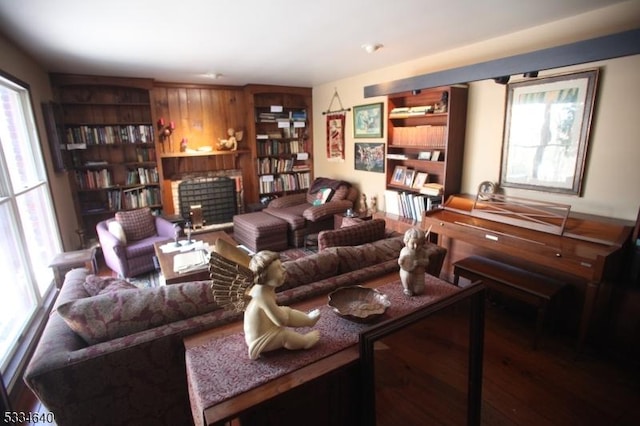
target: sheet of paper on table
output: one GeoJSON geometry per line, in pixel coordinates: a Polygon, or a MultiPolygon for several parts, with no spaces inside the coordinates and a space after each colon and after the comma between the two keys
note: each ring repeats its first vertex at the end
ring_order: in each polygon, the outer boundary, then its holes
{"type": "Polygon", "coordinates": [[[174,272],[179,273],[184,273],[206,268],[208,265],[208,252],[204,250],[194,250],[194,251],[176,254],[174,258],[174,272]]]}

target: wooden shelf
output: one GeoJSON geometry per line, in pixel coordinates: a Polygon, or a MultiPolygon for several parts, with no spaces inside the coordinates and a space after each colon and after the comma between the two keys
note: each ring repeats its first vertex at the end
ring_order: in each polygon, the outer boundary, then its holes
{"type": "Polygon", "coordinates": [[[159,158],[183,158],[198,157],[221,156],[235,156],[244,154],[248,154],[251,152],[248,150],[237,150],[233,151],[209,151],[187,152],[165,153],[161,153],[159,158]]]}

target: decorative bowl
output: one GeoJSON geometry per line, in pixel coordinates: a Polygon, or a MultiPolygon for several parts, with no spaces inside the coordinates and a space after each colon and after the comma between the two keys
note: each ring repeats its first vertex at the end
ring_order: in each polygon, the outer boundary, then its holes
{"type": "Polygon", "coordinates": [[[328,304],[336,314],[351,321],[364,323],[373,321],[382,316],[390,305],[387,295],[384,294],[377,290],[360,286],[351,286],[338,289],[330,293],[328,304]]]}

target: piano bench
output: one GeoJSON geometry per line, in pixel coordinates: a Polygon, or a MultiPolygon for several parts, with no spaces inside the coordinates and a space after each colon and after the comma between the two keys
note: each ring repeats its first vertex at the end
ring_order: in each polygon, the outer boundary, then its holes
{"type": "Polygon", "coordinates": [[[535,273],[484,257],[474,255],[458,261],[454,263],[454,284],[458,286],[460,276],[472,281],[481,280],[487,288],[500,292],[537,308],[536,330],[533,341],[533,349],[537,348],[539,336],[542,331],[548,306],[557,294],[565,287],[566,283],[550,277],[535,273]]]}

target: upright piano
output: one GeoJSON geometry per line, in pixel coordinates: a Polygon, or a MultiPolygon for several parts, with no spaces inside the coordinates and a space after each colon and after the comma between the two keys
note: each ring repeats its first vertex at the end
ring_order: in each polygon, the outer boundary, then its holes
{"type": "Polygon", "coordinates": [[[604,283],[615,279],[619,274],[625,253],[633,228],[633,223],[592,216],[581,215],[570,212],[570,206],[479,192],[476,196],[452,195],[442,207],[425,213],[421,225],[424,230],[437,235],[438,243],[450,250],[445,265],[445,270],[466,252],[477,252],[526,269],[563,277],[576,287],[583,296],[578,322],[578,351],[582,348],[592,323],[593,315],[599,292],[604,283]],[[465,242],[457,245],[456,241],[465,242]]]}

